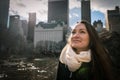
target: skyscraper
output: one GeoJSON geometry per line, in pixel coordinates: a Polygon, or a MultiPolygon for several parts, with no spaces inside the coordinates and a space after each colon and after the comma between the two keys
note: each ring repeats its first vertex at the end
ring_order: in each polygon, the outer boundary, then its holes
{"type": "Polygon", "coordinates": [[[8,16],[9,10],[9,0],[1,0],[0,3],[0,30],[6,29],[7,27],[8,16]]]}
{"type": "Polygon", "coordinates": [[[48,22],[57,21],[64,21],[67,25],[68,21],[68,9],[69,11],[68,6],[68,0],[48,0],[48,22]]]}
{"type": "Polygon", "coordinates": [[[90,0],[81,0],[81,15],[82,19],[80,20],[86,20],[91,23],[91,13],[90,4],[90,0]]]}
{"type": "Polygon", "coordinates": [[[28,41],[33,42],[34,38],[34,30],[36,23],[36,13],[29,13],[29,17],[28,28],[28,38],[27,36],[28,41]]]}
{"type": "Polygon", "coordinates": [[[19,35],[23,36],[23,31],[22,24],[20,18],[20,16],[18,15],[11,15],[10,18],[9,30],[10,34],[15,35],[13,36],[18,36],[19,35]]]}
{"type": "Polygon", "coordinates": [[[119,6],[116,6],[114,10],[107,10],[108,20],[109,29],[111,32],[115,32],[113,31],[120,33],[120,10],[119,6]]]}

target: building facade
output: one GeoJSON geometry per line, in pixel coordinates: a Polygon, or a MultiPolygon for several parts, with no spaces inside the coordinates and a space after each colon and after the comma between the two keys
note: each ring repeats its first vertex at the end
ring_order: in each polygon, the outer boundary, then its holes
{"type": "Polygon", "coordinates": [[[22,21],[21,23],[20,16],[18,15],[14,15],[10,16],[10,21],[9,28],[9,32],[13,35],[17,35],[15,36],[19,35],[23,36],[24,34],[22,26],[22,21]]]}
{"type": "Polygon", "coordinates": [[[64,29],[63,28],[67,25],[62,25],[55,23],[39,23],[35,28],[34,41],[34,46],[37,47],[35,46],[39,43],[37,42],[43,41],[56,42],[57,43],[61,41],[63,41],[63,31],[64,29]]]}
{"type": "Polygon", "coordinates": [[[28,26],[28,34],[27,39],[29,42],[33,42],[34,38],[34,29],[36,25],[36,13],[29,13],[29,17],[28,26]]]}
{"type": "Polygon", "coordinates": [[[82,19],[80,20],[86,20],[91,23],[91,13],[90,0],[81,0],[81,17],[82,19]]]}
{"type": "Polygon", "coordinates": [[[58,22],[59,21],[64,21],[67,25],[68,23],[68,18],[69,14],[68,16],[69,12],[68,13],[69,9],[68,0],[48,0],[48,23],[52,23],[50,22],[54,21],[58,22]]]}
{"type": "Polygon", "coordinates": [[[67,25],[67,26],[62,28],[64,28],[63,35],[64,33],[63,38],[64,42],[66,42],[66,36],[68,31],[68,25],[69,27],[68,23],[69,25],[69,4],[68,6],[69,2],[68,1],[70,0],[48,0],[48,23],[54,23],[58,22],[56,23],[62,22],[66,23],[64,24],[67,25]]]}
{"type": "Polygon", "coordinates": [[[28,30],[28,25],[27,20],[21,20],[22,24],[22,26],[25,38],[27,38],[28,30]]]}
{"type": "Polygon", "coordinates": [[[96,31],[100,33],[101,31],[102,33],[103,28],[103,24],[101,20],[97,20],[99,21],[94,21],[93,24],[94,28],[95,26],[96,31]]]}
{"type": "Polygon", "coordinates": [[[0,3],[0,30],[7,29],[8,18],[9,8],[9,4],[10,0],[1,0],[0,3]]]}
{"type": "Polygon", "coordinates": [[[107,11],[108,19],[108,23],[109,29],[112,33],[114,31],[120,33],[120,9],[118,5],[117,7],[116,5],[115,10],[109,10],[107,11]]]}

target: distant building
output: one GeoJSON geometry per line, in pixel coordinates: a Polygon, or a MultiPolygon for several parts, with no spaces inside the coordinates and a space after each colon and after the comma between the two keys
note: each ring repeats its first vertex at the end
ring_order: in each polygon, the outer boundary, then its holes
{"type": "Polygon", "coordinates": [[[10,0],[1,0],[0,3],[0,30],[7,29],[8,18],[9,8],[9,4],[10,0]]]}
{"type": "Polygon", "coordinates": [[[115,10],[109,10],[107,11],[108,19],[109,30],[112,32],[114,31],[120,33],[120,9],[118,5],[117,7],[116,5],[115,10]]]}
{"type": "Polygon", "coordinates": [[[69,24],[68,26],[69,22],[68,24],[69,20],[68,22],[69,10],[69,4],[68,6],[69,2],[68,1],[70,0],[48,0],[48,23],[62,22],[64,22],[67,26],[62,28],[64,28],[63,35],[64,33],[63,38],[63,39],[66,43],[66,37],[68,30],[68,28],[69,24]]]}
{"type": "Polygon", "coordinates": [[[34,47],[38,46],[40,46],[38,47],[43,46],[42,48],[44,47],[45,49],[50,50],[50,48],[54,47],[58,47],[59,47],[60,50],[60,47],[63,43],[67,42],[66,41],[68,28],[68,15],[69,17],[68,12],[69,14],[68,10],[69,12],[68,0],[48,0],[48,21],[47,23],[41,22],[38,23],[35,28],[34,33],[34,47]],[[56,46],[56,44],[61,44],[61,45],[58,45],[56,46]],[[48,46],[45,46],[46,45],[48,46]]]}
{"type": "Polygon", "coordinates": [[[102,32],[103,28],[103,24],[101,20],[97,20],[99,21],[95,21],[94,20],[93,25],[95,28],[97,32],[102,32]]]}
{"type": "Polygon", "coordinates": [[[68,25],[68,15],[69,17],[68,13],[69,15],[68,9],[69,11],[69,7],[68,3],[69,5],[68,0],[48,0],[48,22],[51,23],[52,21],[56,21],[56,22],[60,21],[64,21],[66,25],[67,23],[68,25]]]}
{"type": "Polygon", "coordinates": [[[86,20],[91,23],[91,13],[90,0],[81,0],[81,15],[82,19],[80,20],[86,20]]]}
{"type": "Polygon", "coordinates": [[[36,13],[29,13],[29,17],[28,26],[28,35],[27,40],[31,42],[33,42],[34,38],[34,30],[36,23],[36,13]]]}
{"type": "Polygon", "coordinates": [[[28,29],[28,25],[27,20],[21,20],[22,23],[23,33],[24,31],[24,35],[27,39],[28,29]]]}
{"type": "Polygon", "coordinates": [[[64,33],[63,34],[64,30],[64,26],[65,27],[67,26],[65,24],[57,23],[46,23],[40,22],[35,28],[34,44],[35,48],[37,44],[39,41],[49,41],[59,43],[57,42],[63,41],[63,37],[64,33]]]}
{"type": "Polygon", "coordinates": [[[10,16],[10,22],[9,27],[9,31],[12,35],[16,35],[16,36],[20,35],[23,36],[24,35],[23,32],[22,24],[20,18],[20,16],[18,15],[14,15],[10,16]]]}

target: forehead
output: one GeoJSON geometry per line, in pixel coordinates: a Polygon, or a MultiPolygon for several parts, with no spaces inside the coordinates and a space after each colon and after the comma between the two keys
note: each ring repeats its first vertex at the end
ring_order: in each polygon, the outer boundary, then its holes
{"type": "Polygon", "coordinates": [[[74,28],[73,30],[80,29],[86,30],[86,28],[85,24],[81,23],[78,23],[74,28]]]}

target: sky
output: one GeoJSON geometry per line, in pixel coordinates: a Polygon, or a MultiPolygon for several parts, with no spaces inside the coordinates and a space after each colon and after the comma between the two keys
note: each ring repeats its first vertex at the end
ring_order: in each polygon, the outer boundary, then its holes
{"type": "MultiPolygon", "coordinates": [[[[48,0],[10,0],[9,16],[10,15],[14,15],[16,14],[20,15],[21,19],[25,19],[28,20],[28,13],[31,12],[36,12],[37,19],[37,23],[41,21],[46,22],[47,22],[48,8],[48,0]]],[[[115,6],[119,6],[120,8],[120,0],[91,0],[91,22],[92,24],[95,20],[98,21],[96,20],[100,20],[102,21],[104,26],[105,26],[106,19],[105,19],[107,11],[108,10],[114,10],[115,8],[115,6]]],[[[80,21],[81,19],[81,0],[69,0],[69,26],[73,28],[76,22],[80,21]]]]}

